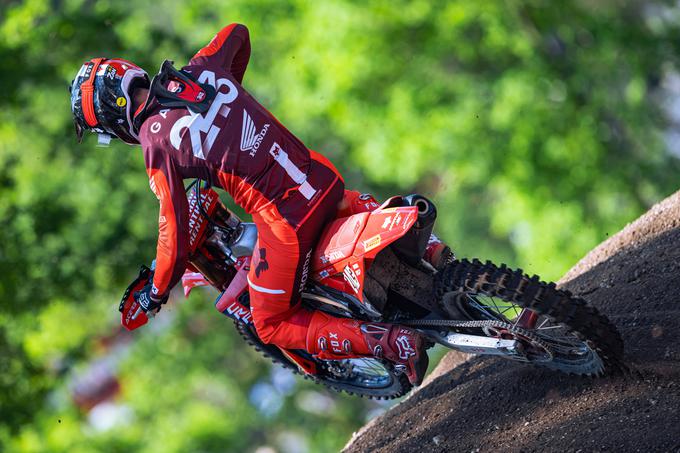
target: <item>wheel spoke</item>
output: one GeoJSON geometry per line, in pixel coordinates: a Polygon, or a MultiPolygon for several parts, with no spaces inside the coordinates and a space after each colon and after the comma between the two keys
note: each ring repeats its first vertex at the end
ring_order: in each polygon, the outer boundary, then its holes
{"type": "Polygon", "coordinates": [[[484,295],[468,295],[468,303],[476,310],[485,314],[487,318],[493,319],[497,319],[509,322],[513,319],[517,318],[522,309],[519,305],[507,302],[500,299],[500,304],[496,297],[484,295]]]}
{"type": "Polygon", "coordinates": [[[391,381],[391,373],[379,360],[371,358],[353,358],[355,359],[333,360],[326,361],[329,367],[328,370],[337,380],[348,382],[353,382],[362,386],[375,387],[380,387],[388,385],[391,381]]]}
{"type": "MultiPolygon", "coordinates": [[[[539,325],[539,327],[534,330],[547,330],[564,328],[563,326],[559,325],[553,325],[555,326],[541,327],[539,325]]],[[[542,325],[546,323],[544,321],[544,323],[542,325]]]]}
{"type": "MultiPolygon", "coordinates": [[[[550,317],[544,317],[538,327],[530,330],[539,338],[547,343],[556,356],[551,359],[560,362],[588,361],[592,355],[591,349],[563,325],[559,324],[552,325],[550,317]]],[[[472,308],[488,319],[495,319],[510,323],[513,329],[517,328],[520,318],[519,313],[525,309],[516,304],[510,303],[503,300],[499,303],[494,296],[476,294],[467,294],[468,307],[472,308]],[[511,320],[507,315],[509,311],[514,315],[511,320]]]]}

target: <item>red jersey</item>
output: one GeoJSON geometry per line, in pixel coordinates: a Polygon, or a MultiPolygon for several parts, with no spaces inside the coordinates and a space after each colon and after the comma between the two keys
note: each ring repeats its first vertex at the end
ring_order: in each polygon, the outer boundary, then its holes
{"type": "Polygon", "coordinates": [[[310,150],[280,123],[241,86],[250,55],[250,42],[247,28],[239,24],[231,24],[223,29],[182,68],[199,82],[212,85],[218,91],[208,111],[199,115],[184,108],[166,108],[152,98],[147,101],[147,117],[141,126],[139,135],[151,188],[160,201],[159,233],[153,291],[155,295],[164,295],[175,285],[185,270],[189,248],[188,223],[188,206],[183,182],[184,178],[199,178],[226,190],[241,207],[251,214],[272,210],[294,227],[300,224],[329,187],[339,176],[327,160],[310,150]]]}

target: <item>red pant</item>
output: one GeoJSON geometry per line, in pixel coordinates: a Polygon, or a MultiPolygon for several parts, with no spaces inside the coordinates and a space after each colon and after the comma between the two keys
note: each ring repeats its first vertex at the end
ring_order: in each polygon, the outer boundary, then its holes
{"type": "Polygon", "coordinates": [[[312,353],[326,352],[365,354],[369,351],[359,327],[361,323],[350,319],[335,318],[324,313],[303,308],[300,302],[300,293],[307,279],[312,252],[325,225],[336,217],[340,202],[345,198],[340,214],[348,215],[365,204],[367,200],[359,200],[357,192],[344,191],[344,184],[339,177],[307,214],[295,216],[304,219],[294,227],[281,213],[287,207],[270,207],[253,216],[258,229],[258,241],[249,274],[250,302],[254,324],[260,338],[266,343],[272,343],[287,349],[304,349],[312,353]],[[329,344],[335,346],[325,351],[329,344]]]}

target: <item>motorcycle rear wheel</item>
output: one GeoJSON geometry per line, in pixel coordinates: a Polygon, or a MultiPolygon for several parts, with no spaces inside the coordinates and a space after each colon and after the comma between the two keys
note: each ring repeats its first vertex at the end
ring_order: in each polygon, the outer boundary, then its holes
{"type": "MultiPolygon", "coordinates": [[[[623,341],[619,333],[611,322],[583,300],[565,290],[557,289],[555,283],[542,282],[538,276],[528,277],[521,269],[513,270],[503,265],[497,266],[489,261],[483,263],[478,260],[453,261],[437,275],[436,297],[440,307],[451,319],[468,319],[508,323],[511,327],[504,331],[487,329],[484,333],[489,336],[514,337],[512,326],[517,326],[523,310],[530,310],[537,318],[528,330],[549,352],[549,359],[543,354],[528,355],[526,362],[571,374],[590,376],[599,376],[611,371],[623,370],[623,341]]],[[[528,328],[520,325],[517,331],[528,328]]],[[[527,343],[529,349],[533,346],[527,343]]]]}

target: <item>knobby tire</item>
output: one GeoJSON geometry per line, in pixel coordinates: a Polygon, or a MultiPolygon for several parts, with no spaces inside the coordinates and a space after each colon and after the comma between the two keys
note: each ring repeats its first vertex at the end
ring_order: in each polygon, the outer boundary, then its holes
{"type": "Polygon", "coordinates": [[[504,264],[498,266],[489,261],[483,263],[476,259],[470,261],[463,259],[449,264],[437,275],[435,291],[436,297],[441,309],[446,312],[446,307],[442,306],[446,293],[479,294],[500,299],[529,309],[550,318],[554,324],[563,324],[579,339],[587,343],[602,359],[604,367],[601,371],[589,375],[601,375],[607,372],[625,371],[626,367],[623,363],[623,340],[614,325],[594,308],[588,305],[585,300],[572,294],[566,290],[557,288],[555,283],[541,281],[538,275],[530,277],[521,269],[512,270],[504,264]]]}

